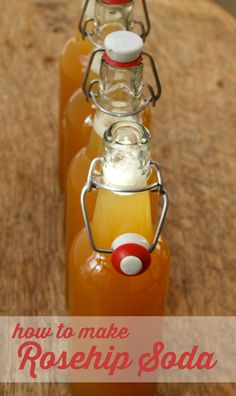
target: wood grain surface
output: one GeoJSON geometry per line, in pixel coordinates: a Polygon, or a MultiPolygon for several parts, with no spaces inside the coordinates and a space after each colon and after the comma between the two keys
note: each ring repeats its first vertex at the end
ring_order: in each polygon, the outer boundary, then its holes
{"type": "MultiPolygon", "coordinates": [[[[235,60],[236,54],[236,22],[223,10],[206,0],[149,0],[153,29],[146,48],[151,50],[157,60],[163,88],[163,97],[153,113],[153,130],[154,156],[162,165],[171,203],[165,234],[169,241],[172,255],[172,271],[168,305],[168,315],[236,315],[236,286],[235,278],[236,192],[235,174],[236,164],[236,116],[235,112],[236,74],[235,60]]],[[[56,176],[57,166],[58,62],[58,55],[66,39],[75,33],[79,12],[80,0],[1,0],[0,29],[0,222],[1,231],[0,244],[0,315],[61,315],[65,314],[64,289],[63,200],[58,191],[56,176]]],[[[233,385],[195,384],[163,384],[158,386],[158,396],[235,395],[236,390],[233,385]]],[[[0,386],[0,395],[15,396],[58,396],[69,395],[66,386],[56,384],[22,385],[6,384],[0,386]]]]}

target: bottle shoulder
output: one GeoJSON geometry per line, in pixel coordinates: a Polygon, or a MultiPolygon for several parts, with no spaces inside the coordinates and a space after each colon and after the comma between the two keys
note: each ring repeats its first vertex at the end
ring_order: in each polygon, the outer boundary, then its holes
{"type": "Polygon", "coordinates": [[[73,178],[78,178],[78,175],[85,166],[89,166],[87,167],[89,168],[91,162],[87,155],[87,151],[86,147],[81,148],[79,151],[72,160],[70,166],[69,165],[68,175],[69,175],[73,178]]]}
{"type": "Polygon", "coordinates": [[[79,108],[85,104],[86,104],[86,99],[83,93],[82,88],[78,88],[70,97],[66,107],[66,112],[70,114],[72,112],[76,111],[77,113],[77,119],[78,117],[78,108],[79,108]]]}
{"type": "Polygon", "coordinates": [[[90,54],[90,53],[93,49],[93,47],[91,43],[87,39],[83,40],[81,36],[82,35],[75,35],[67,40],[62,49],[60,54],[62,58],[65,57],[71,53],[74,53],[75,50],[78,54],[90,54]]]}
{"type": "Polygon", "coordinates": [[[78,40],[77,40],[76,36],[69,38],[64,45],[61,51],[61,56],[63,56],[68,52],[66,51],[70,51],[70,49],[74,46],[78,46],[79,44],[78,40]]]}
{"type": "Polygon", "coordinates": [[[86,121],[87,117],[92,116],[94,112],[91,102],[86,100],[85,96],[81,88],[79,88],[70,98],[67,104],[66,110],[66,114],[67,122],[69,122],[73,125],[74,129],[79,130],[83,127],[84,122],[86,121]]]}
{"type": "Polygon", "coordinates": [[[69,39],[63,48],[60,55],[60,65],[61,73],[70,77],[76,80],[80,81],[88,63],[88,60],[93,48],[91,44],[88,40],[79,40],[75,37],[69,39]]]}

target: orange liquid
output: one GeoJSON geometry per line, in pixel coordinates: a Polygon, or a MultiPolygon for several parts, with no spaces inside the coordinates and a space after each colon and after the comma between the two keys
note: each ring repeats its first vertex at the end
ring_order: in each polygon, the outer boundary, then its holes
{"type": "Polygon", "coordinates": [[[59,119],[59,145],[58,149],[59,153],[58,174],[61,191],[64,191],[65,184],[64,158],[65,142],[65,125],[63,120],[66,106],[70,97],[76,90],[82,86],[82,83],[84,72],[87,66],[89,57],[93,49],[93,47],[89,40],[82,40],[81,36],[78,35],[67,42],[60,56],[60,86],[59,119]]]}
{"type": "MultiPolygon", "coordinates": [[[[142,275],[135,277],[128,277],[118,274],[112,266],[110,255],[93,252],[89,244],[88,237],[85,230],[82,230],[73,243],[70,254],[70,261],[69,276],[70,280],[69,295],[69,314],[73,316],[164,316],[165,305],[169,276],[169,264],[170,260],[168,246],[161,236],[157,247],[152,255],[152,263],[149,269],[142,275]]],[[[93,218],[92,226],[95,242],[99,247],[110,248],[112,241],[119,235],[126,232],[135,232],[145,236],[150,243],[154,235],[151,223],[151,209],[149,192],[142,193],[125,196],[114,194],[103,190],[99,191],[93,218]]],[[[155,384],[72,384],[73,394],[84,396],[90,393],[94,396],[117,396],[121,393],[128,396],[139,395],[154,396],[155,384]]]]}

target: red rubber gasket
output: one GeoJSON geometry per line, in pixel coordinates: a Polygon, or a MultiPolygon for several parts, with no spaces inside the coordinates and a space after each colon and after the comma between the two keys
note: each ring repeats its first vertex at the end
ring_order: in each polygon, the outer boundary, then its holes
{"type": "Polygon", "coordinates": [[[103,3],[110,4],[115,4],[113,5],[118,4],[125,4],[131,2],[131,0],[102,0],[103,3]]]}
{"type": "Polygon", "coordinates": [[[143,59],[141,55],[135,60],[131,62],[120,62],[114,61],[105,53],[103,56],[104,60],[109,64],[112,66],[120,68],[131,68],[140,65],[142,63],[143,59]]]}

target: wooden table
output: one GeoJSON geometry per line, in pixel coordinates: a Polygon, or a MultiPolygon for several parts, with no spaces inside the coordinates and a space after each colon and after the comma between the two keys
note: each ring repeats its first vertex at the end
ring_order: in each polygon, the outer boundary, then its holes
{"type": "MultiPolygon", "coordinates": [[[[157,60],[163,87],[163,97],[154,112],[154,121],[152,130],[156,157],[162,165],[171,203],[165,233],[170,243],[172,255],[172,272],[168,306],[168,315],[236,315],[235,261],[236,249],[235,243],[236,219],[235,195],[236,191],[235,174],[236,159],[235,146],[236,39],[236,22],[222,9],[206,0],[149,0],[153,29],[147,45],[157,60]]],[[[61,315],[65,313],[63,282],[64,270],[63,245],[63,201],[59,194],[56,178],[57,160],[57,140],[58,54],[67,38],[74,34],[79,13],[78,0],[3,0],[0,16],[0,39],[1,43],[0,66],[0,131],[1,162],[0,171],[0,184],[1,188],[0,215],[1,232],[0,247],[1,264],[0,271],[1,285],[0,289],[1,315],[61,315]]],[[[159,386],[159,395],[177,396],[198,395],[234,395],[236,389],[231,385],[170,385],[159,386]]],[[[20,396],[35,395],[67,395],[67,389],[62,385],[6,385],[1,385],[1,395],[20,396]]]]}

